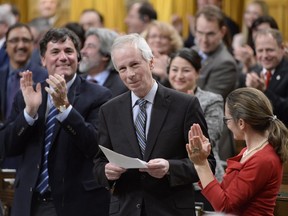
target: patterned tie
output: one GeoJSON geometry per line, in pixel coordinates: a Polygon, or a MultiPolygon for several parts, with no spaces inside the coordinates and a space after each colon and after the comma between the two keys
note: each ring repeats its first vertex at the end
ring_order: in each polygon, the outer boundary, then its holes
{"type": "Polygon", "coordinates": [[[146,146],[146,134],[145,136],[146,122],[147,116],[146,109],[146,105],[147,101],[144,99],[138,99],[136,103],[137,104],[139,105],[139,112],[137,115],[135,123],[136,135],[137,135],[138,143],[140,147],[142,155],[144,155],[145,150],[146,146]]]}
{"type": "Polygon", "coordinates": [[[56,118],[57,113],[58,115],[58,111],[53,105],[50,110],[48,114],[46,122],[45,137],[44,155],[42,164],[40,176],[38,178],[38,184],[36,188],[37,191],[41,194],[42,194],[48,189],[49,185],[48,165],[48,155],[51,148],[51,144],[54,130],[57,119],[56,118]]]}
{"type": "Polygon", "coordinates": [[[272,74],[270,70],[267,70],[266,73],[266,86],[268,89],[269,84],[272,74]]]}

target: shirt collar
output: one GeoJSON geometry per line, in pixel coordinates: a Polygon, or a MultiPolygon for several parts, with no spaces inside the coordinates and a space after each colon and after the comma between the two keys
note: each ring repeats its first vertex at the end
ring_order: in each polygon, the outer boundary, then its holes
{"type": "MultiPolygon", "coordinates": [[[[265,76],[268,70],[265,68],[263,68],[262,72],[265,76]]],[[[271,71],[271,75],[273,75],[275,71],[275,69],[271,70],[269,71],[271,71]]]]}
{"type": "Polygon", "coordinates": [[[105,70],[99,73],[94,76],[89,75],[87,76],[87,80],[95,79],[93,80],[97,81],[98,84],[103,86],[108,77],[110,73],[110,71],[109,70],[105,70]]]}
{"type": "MultiPolygon", "coordinates": [[[[144,98],[146,100],[150,103],[153,104],[154,102],[155,96],[158,88],[158,84],[154,79],[154,83],[151,89],[148,93],[144,98]]],[[[140,99],[139,97],[134,94],[135,93],[131,91],[131,95],[132,105],[133,108],[135,106],[138,99],[140,99]]]]}

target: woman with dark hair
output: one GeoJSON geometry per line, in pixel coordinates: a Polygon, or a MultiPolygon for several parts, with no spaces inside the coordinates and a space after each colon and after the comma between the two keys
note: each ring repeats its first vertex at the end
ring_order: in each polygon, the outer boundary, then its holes
{"type": "MultiPolygon", "coordinates": [[[[214,156],[216,160],[216,164],[215,175],[218,181],[222,181],[224,170],[223,165],[227,166],[225,162],[220,160],[218,152],[219,147],[218,146],[219,141],[222,130],[222,120],[224,107],[223,100],[222,96],[208,91],[204,91],[196,85],[199,75],[199,71],[201,67],[201,58],[196,51],[186,48],[184,48],[175,53],[171,56],[171,60],[168,69],[168,76],[171,87],[178,91],[186,93],[195,95],[198,99],[202,108],[208,128],[208,132],[213,148],[212,148],[214,156]]],[[[194,184],[195,192],[195,201],[199,202],[203,202],[205,210],[213,210],[209,202],[202,196],[200,192],[201,188],[196,184],[194,184]]]]}
{"type": "Polygon", "coordinates": [[[202,193],[210,202],[216,211],[228,213],[232,213],[236,215],[273,215],[276,199],[282,179],[283,163],[287,161],[288,157],[288,130],[285,126],[273,113],[271,104],[268,98],[259,90],[252,88],[239,88],[230,93],[226,100],[224,121],[227,126],[232,132],[235,140],[245,140],[246,146],[238,155],[227,160],[227,165],[226,173],[221,184],[215,179],[209,166],[206,158],[211,149],[209,140],[203,135],[200,127],[195,123],[189,132],[189,143],[186,147],[191,161],[193,162],[203,188],[202,193]]]}

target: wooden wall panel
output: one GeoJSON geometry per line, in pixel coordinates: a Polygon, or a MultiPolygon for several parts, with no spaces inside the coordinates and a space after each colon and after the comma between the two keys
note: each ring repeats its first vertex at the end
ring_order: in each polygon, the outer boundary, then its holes
{"type": "MultiPolygon", "coordinates": [[[[62,18],[66,21],[77,21],[81,12],[83,8],[77,6],[81,6],[86,4],[86,2],[93,2],[90,4],[97,5],[101,3],[104,4],[106,3],[111,5],[112,0],[106,1],[108,0],[60,0],[62,10],[61,14],[62,18]]],[[[274,17],[279,25],[280,29],[281,30],[286,41],[288,41],[288,26],[286,23],[288,20],[288,0],[266,0],[267,4],[269,5],[270,15],[274,17]]],[[[225,13],[241,26],[242,26],[242,22],[243,12],[246,5],[250,0],[223,0],[223,9],[225,13]]],[[[21,13],[21,21],[26,22],[37,16],[37,0],[0,0],[0,4],[5,2],[12,3],[18,6],[21,13]]],[[[116,28],[120,31],[125,31],[125,26],[121,21],[126,14],[126,11],[123,11],[121,19],[118,19],[117,22],[113,22],[113,27],[116,28]]],[[[157,10],[161,19],[166,19],[164,20],[169,21],[168,17],[167,12],[157,6],[157,10]]],[[[108,7],[101,7],[106,11],[100,11],[105,15],[105,19],[109,20],[111,12],[110,12],[108,7]]],[[[173,5],[174,9],[170,11],[175,14],[175,7],[179,13],[180,12],[187,13],[187,8],[185,10],[181,10],[173,5]]],[[[174,0],[175,2],[171,1],[165,1],[165,4],[177,4],[177,2],[186,1],[184,0],[174,0]]],[[[193,14],[196,11],[194,6],[192,6],[188,11],[192,11],[193,14]]],[[[115,4],[123,3],[123,1],[115,0],[115,4]]],[[[187,14],[180,14],[181,17],[185,19],[187,14]]],[[[125,7],[119,7],[117,10],[125,10],[125,7]]],[[[149,0],[154,3],[160,1],[162,0],[149,0]]],[[[187,25],[186,19],[184,22],[185,26],[187,25]]],[[[195,5],[196,0],[193,0],[195,5]]],[[[116,18],[112,15],[113,19],[116,18]]],[[[165,8],[170,8],[166,6],[165,8]]],[[[109,25],[106,27],[110,27],[109,25]]]]}

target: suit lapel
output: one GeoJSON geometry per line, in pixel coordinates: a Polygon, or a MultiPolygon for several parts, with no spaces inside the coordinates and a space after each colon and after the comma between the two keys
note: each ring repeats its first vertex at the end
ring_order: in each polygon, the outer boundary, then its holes
{"type": "Polygon", "coordinates": [[[286,66],[288,65],[287,63],[285,67],[285,62],[286,64],[284,57],[281,62],[276,68],[274,74],[273,74],[269,83],[269,85],[268,89],[272,90],[277,89],[277,88],[281,82],[283,78],[285,76],[284,72],[285,73],[288,71],[284,69],[288,68],[286,66]]]}
{"type": "Polygon", "coordinates": [[[153,107],[152,106],[151,118],[148,135],[147,139],[147,143],[144,158],[145,162],[146,160],[147,162],[150,157],[151,153],[156,143],[157,138],[163,126],[167,114],[169,109],[170,103],[171,102],[169,98],[170,97],[165,90],[164,87],[159,84],[157,92],[155,96],[153,107]]]}

